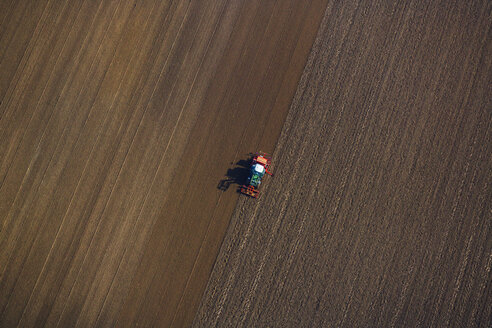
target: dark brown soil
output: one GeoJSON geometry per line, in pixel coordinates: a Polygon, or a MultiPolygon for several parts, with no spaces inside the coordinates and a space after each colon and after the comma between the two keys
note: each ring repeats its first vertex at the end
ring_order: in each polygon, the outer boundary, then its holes
{"type": "Polygon", "coordinates": [[[200,327],[492,327],[492,137],[492,33],[492,2],[486,1],[329,1],[319,33],[273,156],[275,177],[266,180],[259,201],[242,197],[239,201],[194,324],[200,327]]]}
{"type": "Polygon", "coordinates": [[[5,0],[0,5],[0,327],[185,326],[191,325],[238,197],[233,187],[224,192],[216,187],[232,165],[257,149],[272,151],[287,113],[326,6],[326,0],[300,1],[160,1],[103,1],[5,0]]]}

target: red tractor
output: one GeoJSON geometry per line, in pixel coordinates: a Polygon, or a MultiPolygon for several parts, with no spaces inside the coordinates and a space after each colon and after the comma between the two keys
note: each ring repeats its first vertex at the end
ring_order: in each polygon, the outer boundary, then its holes
{"type": "Polygon", "coordinates": [[[262,179],[265,174],[273,175],[268,169],[271,163],[271,158],[268,154],[261,152],[254,154],[250,168],[250,172],[247,180],[247,184],[241,186],[240,191],[244,194],[252,197],[257,198],[259,194],[259,188],[262,179]]]}

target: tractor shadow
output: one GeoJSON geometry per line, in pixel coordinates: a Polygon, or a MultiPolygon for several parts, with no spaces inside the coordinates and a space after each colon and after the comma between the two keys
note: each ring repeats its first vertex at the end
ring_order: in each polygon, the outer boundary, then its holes
{"type": "Polygon", "coordinates": [[[247,160],[240,160],[236,163],[234,168],[227,170],[226,178],[220,181],[217,187],[219,190],[224,191],[228,190],[231,185],[235,185],[237,189],[237,192],[239,192],[241,186],[246,184],[250,169],[251,159],[247,160]]]}

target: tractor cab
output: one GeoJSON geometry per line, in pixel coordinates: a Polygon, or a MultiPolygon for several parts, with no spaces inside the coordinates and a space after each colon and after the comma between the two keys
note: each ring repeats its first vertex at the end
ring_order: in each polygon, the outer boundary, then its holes
{"type": "Polygon", "coordinates": [[[248,178],[248,184],[252,186],[257,187],[261,184],[261,180],[264,175],[266,170],[264,166],[258,163],[251,165],[251,167],[250,174],[248,178]]]}

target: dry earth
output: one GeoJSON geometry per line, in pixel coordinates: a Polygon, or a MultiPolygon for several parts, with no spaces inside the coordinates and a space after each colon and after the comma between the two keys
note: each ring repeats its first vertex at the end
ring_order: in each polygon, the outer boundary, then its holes
{"type": "Polygon", "coordinates": [[[199,327],[492,327],[492,322],[492,125],[492,16],[492,2],[483,1],[330,1],[273,157],[275,177],[267,180],[259,200],[240,198],[194,324],[199,327]]]}
{"type": "Polygon", "coordinates": [[[167,1],[3,0],[0,4],[0,327],[187,326],[191,325],[238,197],[233,187],[223,193],[216,187],[232,164],[254,149],[272,150],[279,135],[326,6],[326,1],[266,0],[167,1]]]}

